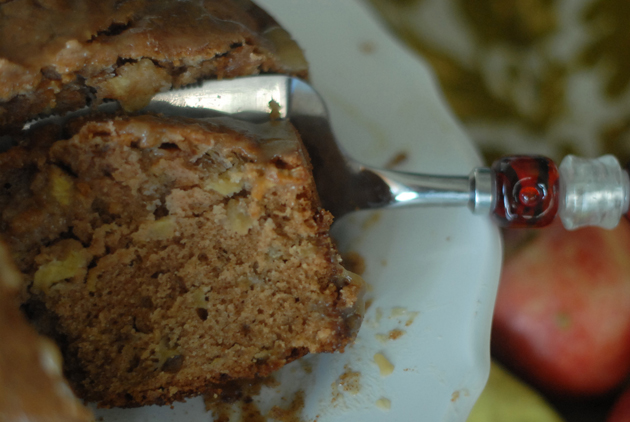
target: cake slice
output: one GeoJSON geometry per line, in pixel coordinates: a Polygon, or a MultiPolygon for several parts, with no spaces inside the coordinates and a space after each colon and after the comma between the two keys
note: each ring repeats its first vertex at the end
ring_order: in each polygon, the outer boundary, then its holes
{"type": "Polygon", "coordinates": [[[307,73],[307,64],[297,44],[268,14],[248,0],[11,0],[0,4],[0,128],[17,127],[41,113],[62,113],[109,99],[119,100],[126,111],[141,109],[155,93],[193,83],[204,78],[223,78],[264,73],[286,73],[304,77],[307,73]]]}
{"type": "Polygon", "coordinates": [[[29,325],[19,309],[18,294],[20,290],[21,278],[10,259],[4,244],[0,243],[0,336],[2,343],[0,350],[0,420],[7,422],[29,421],[36,422],[42,421],[53,422],[85,422],[94,420],[91,413],[77,400],[62,376],[61,354],[52,341],[38,335],[34,329],[29,325]]]}
{"type": "Polygon", "coordinates": [[[265,375],[308,353],[340,351],[351,342],[361,321],[362,280],[345,270],[328,234],[332,216],[320,208],[307,157],[296,131],[285,121],[256,125],[228,119],[195,120],[147,115],[83,120],[63,128],[47,127],[34,134],[31,141],[0,154],[0,227],[27,282],[27,310],[45,332],[47,326],[62,345],[69,379],[80,397],[104,406],[163,404],[201,393],[210,384],[265,375]]]}

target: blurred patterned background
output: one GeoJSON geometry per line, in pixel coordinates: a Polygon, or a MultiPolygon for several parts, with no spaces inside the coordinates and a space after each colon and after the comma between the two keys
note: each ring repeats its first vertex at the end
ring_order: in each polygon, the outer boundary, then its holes
{"type": "MultiPolygon", "coordinates": [[[[429,63],[439,81],[445,98],[471,138],[477,143],[488,164],[501,155],[520,153],[541,153],[559,161],[568,153],[589,157],[612,153],[623,163],[630,162],[630,2],[623,0],[370,0],[394,32],[429,63]]],[[[567,399],[546,398],[567,422],[605,421],[621,387],[609,393],[595,397],[567,399]]],[[[515,239],[524,236],[507,233],[506,248],[510,252],[515,239]]],[[[524,417],[518,421],[535,421],[524,417]]]]}

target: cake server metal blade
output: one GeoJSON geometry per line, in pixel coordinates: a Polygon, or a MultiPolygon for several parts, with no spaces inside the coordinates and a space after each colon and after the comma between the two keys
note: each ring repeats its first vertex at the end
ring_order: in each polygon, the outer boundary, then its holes
{"type": "MultiPolygon", "coordinates": [[[[338,218],[354,210],[416,205],[461,206],[469,205],[476,213],[489,211],[491,183],[486,178],[478,180],[478,176],[442,176],[392,171],[368,166],[353,160],[350,155],[342,151],[334,136],[325,102],[313,87],[301,79],[284,75],[260,75],[226,80],[210,80],[185,88],[163,92],[154,96],[149,105],[140,111],[193,118],[215,117],[219,115],[228,115],[234,118],[255,122],[268,121],[272,118],[289,119],[299,132],[311,159],[316,186],[323,206],[338,218]]],[[[69,119],[95,112],[115,112],[121,110],[117,102],[108,102],[95,107],[89,107],[61,116],[53,116],[28,123],[23,128],[28,129],[54,121],[58,125],[69,119]]]]}
{"type": "MultiPolygon", "coordinates": [[[[323,206],[338,218],[354,210],[412,205],[470,205],[477,210],[481,209],[479,198],[488,201],[489,196],[471,195],[471,178],[467,176],[441,176],[399,172],[371,167],[353,160],[350,155],[342,151],[334,136],[325,102],[313,87],[301,79],[284,75],[262,75],[228,80],[207,81],[195,87],[159,93],[145,110],[172,115],[178,114],[190,117],[206,117],[218,112],[254,122],[268,120],[273,109],[279,118],[288,118],[299,132],[311,158],[314,177],[323,206]]],[[[477,189],[484,186],[489,192],[489,184],[473,183],[477,189]]]]}

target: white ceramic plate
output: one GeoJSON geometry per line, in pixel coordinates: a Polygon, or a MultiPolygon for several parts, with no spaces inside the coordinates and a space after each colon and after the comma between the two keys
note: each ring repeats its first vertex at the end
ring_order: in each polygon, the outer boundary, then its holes
{"type": "MultiPolygon", "coordinates": [[[[358,213],[344,218],[333,227],[342,251],[357,251],[367,262],[364,277],[372,288],[367,297],[372,300],[356,343],[342,354],[311,356],[290,365],[279,373],[280,387],[263,389],[258,401],[263,413],[273,405],[286,406],[297,391],[302,390],[306,401],[301,420],[322,422],[439,421],[463,422],[487,380],[489,368],[489,332],[500,267],[501,247],[498,231],[486,218],[473,216],[467,209],[407,209],[358,213]],[[381,353],[395,366],[392,374],[383,378],[373,358],[376,353],[381,353]],[[398,339],[383,341],[381,336],[397,329],[404,332],[398,339]],[[387,411],[375,404],[381,399],[388,399],[392,407],[387,411]],[[351,374],[352,383],[339,384],[342,374],[351,374]]],[[[325,0],[296,2],[291,0],[258,0],[260,4],[279,20],[304,48],[311,65],[312,82],[326,100],[339,141],[354,157],[371,164],[383,165],[399,152],[405,152],[409,158],[398,168],[411,171],[459,174],[466,174],[480,162],[476,151],[444,105],[432,77],[422,62],[398,44],[375,20],[368,7],[356,0],[325,0]]],[[[205,410],[201,398],[173,406],[95,411],[105,421],[207,421],[212,418],[205,410]]]]}

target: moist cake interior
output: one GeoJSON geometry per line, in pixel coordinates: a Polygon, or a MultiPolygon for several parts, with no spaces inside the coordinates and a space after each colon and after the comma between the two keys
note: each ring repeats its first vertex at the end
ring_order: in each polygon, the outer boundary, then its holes
{"type": "Polygon", "coordinates": [[[18,266],[26,278],[26,310],[41,330],[55,337],[64,351],[69,380],[80,397],[107,407],[170,403],[202,392],[208,384],[266,375],[304,354],[342,350],[354,337],[361,319],[362,280],[343,269],[328,232],[332,217],[319,205],[306,154],[295,130],[285,121],[256,125],[225,119],[195,120],[144,115],[76,121],[64,129],[52,126],[39,129],[31,140],[0,155],[0,229],[10,245],[18,266]]]}

